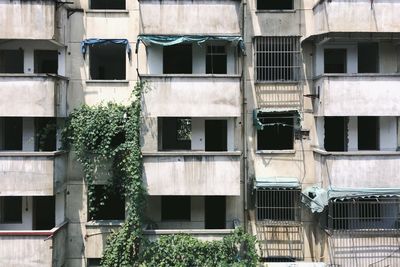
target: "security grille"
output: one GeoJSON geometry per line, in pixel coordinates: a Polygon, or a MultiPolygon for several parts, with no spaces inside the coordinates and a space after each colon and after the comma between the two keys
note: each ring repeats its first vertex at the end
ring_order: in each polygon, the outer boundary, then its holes
{"type": "Polygon", "coordinates": [[[300,45],[298,37],[256,37],[254,45],[255,57],[255,78],[257,82],[269,81],[282,82],[296,82],[299,80],[300,66],[300,45]]]}

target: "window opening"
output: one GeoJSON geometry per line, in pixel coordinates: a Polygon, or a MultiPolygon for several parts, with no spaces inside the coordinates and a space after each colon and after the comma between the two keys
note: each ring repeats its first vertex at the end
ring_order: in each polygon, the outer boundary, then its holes
{"type": "Polygon", "coordinates": [[[96,203],[93,203],[96,205],[97,211],[90,214],[90,220],[125,220],[125,201],[123,196],[114,191],[110,189],[105,185],[95,185],[94,196],[95,194],[96,203]]]}
{"type": "Polygon", "coordinates": [[[255,37],[255,67],[256,81],[272,81],[295,82],[299,81],[300,65],[300,45],[298,37],[255,37]]]}
{"type": "Polygon", "coordinates": [[[34,197],[33,198],[33,211],[34,209],[33,218],[33,229],[36,230],[49,230],[55,227],[55,200],[54,196],[36,196],[34,197]]]}
{"type": "Polygon", "coordinates": [[[324,73],[346,73],[347,71],[347,50],[345,49],[324,49],[324,73]]]}
{"type": "Polygon", "coordinates": [[[159,134],[159,150],[191,150],[191,137],[192,131],[191,118],[162,117],[158,118],[159,134]]]}
{"type": "Polygon", "coordinates": [[[23,123],[22,118],[18,117],[4,117],[3,119],[2,117],[3,124],[2,122],[3,143],[2,150],[14,150],[18,151],[22,150],[22,139],[23,123]]]}
{"type": "Polygon", "coordinates": [[[88,261],[88,267],[101,267],[101,258],[89,258],[87,259],[88,261]]]}
{"type": "Polygon", "coordinates": [[[54,50],[35,50],[34,53],[34,73],[48,73],[57,74],[58,72],[58,51],[54,50]]]}
{"type": "Polygon", "coordinates": [[[125,80],[126,76],[126,46],[123,44],[112,44],[108,43],[100,45],[91,46],[89,50],[90,56],[90,76],[92,80],[125,80]]]}
{"type": "Polygon", "coordinates": [[[22,197],[18,196],[7,196],[3,197],[0,197],[0,222],[5,224],[10,223],[22,223],[22,197]]]}
{"type": "Polygon", "coordinates": [[[166,46],[163,47],[163,74],[192,74],[192,44],[178,44],[180,45],[166,46]]]}
{"type": "Polygon", "coordinates": [[[294,141],[294,128],[295,120],[297,116],[292,113],[269,113],[259,112],[257,116],[259,121],[264,125],[263,129],[257,130],[257,150],[276,150],[293,149],[294,141]]]}
{"type": "Polygon", "coordinates": [[[325,132],[324,143],[324,147],[326,151],[348,151],[348,117],[324,117],[324,128],[325,132]]]}
{"type": "Polygon", "coordinates": [[[91,0],[90,3],[90,8],[93,9],[120,9],[124,10],[125,8],[125,0],[111,0],[113,1],[107,0],[91,0]]]}
{"type": "Polygon", "coordinates": [[[205,120],[205,151],[227,151],[227,120],[205,120]]]}
{"type": "Polygon", "coordinates": [[[225,196],[205,196],[205,229],[225,229],[226,227],[226,200],[225,196]]]}
{"type": "Polygon", "coordinates": [[[56,123],[56,118],[41,117],[39,118],[35,118],[35,151],[53,151],[57,150],[56,143],[56,134],[57,130],[56,123]]]}
{"type": "Polygon", "coordinates": [[[379,71],[379,48],[378,43],[359,43],[358,46],[358,73],[378,73],[379,71]]]}
{"type": "Polygon", "coordinates": [[[293,4],[293,0],[257,0],[257,10],[290,10],[294,9],[293,4]]]}
{"type": "Polygon", "coordinates": [[[190,196],[162,196],[161,201],[161,217],[163,221],[170,220],[190,221],[191,219],[191,200],[190,196]]]}
{"type": "Polygon", "coordinates": [[[0,73],[24,73],[24,52],[21,48],[17,50],[0,50],[0,73]]]}
{"type": "Polygon", "coordinates": [[[358,117],[358,150],[379,150],[379,117],[372,117],[364,116],[362,117],[358,117]]]}
{"type": "Polygon", "coordinates": [[[207,45],[206,64],[206,73],[209,74],[226,74],[227,72],[227,55],[225,46],[219,45],[209,45],[208,47],[207,45]]]}

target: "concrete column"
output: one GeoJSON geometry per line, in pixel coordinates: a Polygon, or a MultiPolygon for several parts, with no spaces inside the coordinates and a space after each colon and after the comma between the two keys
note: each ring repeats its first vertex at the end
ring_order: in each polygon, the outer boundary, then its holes
{"type": "Polygon", "coordinates": [[[192,63],[192,73],[195,74],[205,74],[206,72],[206,45],[201,45],[201,46],[195,43],[193,43],[192,46],[192,54],[193,58],[192,63]]]}
{"type": "Polygon", "coordinates": [[[34,118],[30,117],[25,117],[27,118],[23,118],[23,127],[22,125],[23,130],[22,139],[23,137],[22,144],[22,150],[25,151],[34,151],[35,147],[35,141],[34,122],[34,118]]]}
{"type": "Polygon", "coordinates": [[[397,147],[397,118],[395,117],[380,117],[379,120],[379,138],[380,150],[389,151],[396,151],[397,147]]]}
{"type": "Polygon", "coordinates": [[[193,150],[197,150],[204,151],[205,149],[205,119],[203,118],[193,117],[192,120],[192,132],[191,149],[193,150]]]}
{"type": "Polygon", "coordinates": [[[55,209],[56,207],[55,221],[56,225],[58,225],[62,223],[65,219],[65,192],[63,191],[61,192],[56,194],[55,197],[55,209]]]}
{"type": "Polygon", "coordinates": [[[234,139],[235,123],[234,118],[229,118],[227,121],[227,150],[230,151],[234,151],[234,139]]]}
{"type": "Polygon", "coordinates": [[[358,149],[358,117],[349,117],[348,130],[348,151],[357,151],[358,149]]]}
{"type": "Polygon", "coordinates": [[[24,73],[34,73],[34,49],[30,47],[24,47],[24,73]]]}

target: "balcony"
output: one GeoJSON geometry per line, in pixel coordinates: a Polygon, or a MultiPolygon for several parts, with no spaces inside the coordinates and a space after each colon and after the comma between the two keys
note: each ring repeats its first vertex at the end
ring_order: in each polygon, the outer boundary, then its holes
{"type": "Polygon", "coordinates": [[[316,98],[314,110],[316,116],[399,116],[400,112],[400,107],[398,103],[400,102],[400,75],[394,74],[324,74],[314,79],[314,87],[315,93],[320,96],[316,98]]]}
{"type": "Polygon", "coordinates": [[[66,117],[66,101],[67,79],[64,77],[55,75],[39,74],[0,74],[0,116],[29,117],[66,117]]]}
{"type": "Polygon", "coordinates": [[[190,151],[178,152],[165,152],[143,153],[144,159],[144,182],[149,195],[195,195],[200,196],[205,195],[210,196],[214,195],[227,196],[240,196],[240,158],[241,152],[200,152],[190,151]]]}
{"type": "Polygon", "coordinates": [[[315,33],[334,32],[400,32],[400,18],[398,15],[398,11],[400,7],[400,2],[396,1],[380,1],[358,0],[343,0],[339,1],[335,0],[331,1],[327,0],[321,0],[313,8],[314,17],[315,33]]]}
{"type": "Polygon", "coordinates": [[[173,35],[177,34],[208,35],[240,35],[240,1],[234,1],[225,0],[221,1],[185,1],[179,2],[175,1],[171,2],[149,1],[140,1],[140,8],[141,19],[140,34],[166,34],[173,35]]]}
{"type": "Polygon", "coordinates": [[[65,161],[66,155],[61,152],[4,152],[0,152],[0,196],[7,196],[11,195],[18,196],[46,196],[53,195],[62,188],[65,178],[65,161]]]}
{"type": "Polygon", "coordinates": [[[240,75],[189,75],[169,74],[167,75],[141,75],[145,80],[149,81],[149,89],[144,95],[144,109],[148,116],[154,117],[165,116],[174,116],[178,117],[183,115],[189,117],[238,117],[241,115],[240,106],[240,75]]]}
{"type": "Polygon", "coordinates": [[[56,1],[49,1],[43,0],[35,1],[31,1],[15,0],[17,1],[0,0],[0,25],[3,25],[0,29],[0,39],[24,39],[47,40],[53,40],[61,42],[60,37],[64,35],[60,31],[64,31],[64,27],[60,27],[58,19],[63,11],[56,9],[56,1]]]}
{"type": "Polygon", "coordinates": [[[0,266],[17,267],[21,266],[40,267],[59,267],[64,266],[65,256],[65,248],[67,231],[65,222],[48,231],[0,231],[0,243],[2,244],[0,247],[0,266]]]}
{"type": "Polygon", "coordinates": [[[400,168],[399,162],[400,158],[400,152],[378,151],[366,151],[344,152],[328,152],[315,149],[314,154],[317,180],[322,180],[324,184],[330,185],[337,188],[394,188],[400,186],[400,181],[396,184],[395,179],[399,178],[400,168]]]}

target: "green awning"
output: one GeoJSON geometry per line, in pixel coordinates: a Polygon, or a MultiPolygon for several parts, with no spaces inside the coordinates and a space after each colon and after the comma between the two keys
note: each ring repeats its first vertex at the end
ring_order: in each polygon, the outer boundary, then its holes
{"type": "Polygon", "coordinates": [[[265,126],[266,127],[277,126],[288,127],[292,127],[296,130],[302,129],[301,128],[301,119],[299,110],[295,109],[279,108],[263,108],[261,109],[254,109],[253,112],[253,124],[256,128],[258,130],[263,130],[265,126]],[[268,114],[278,114],[280,113],[289,113],[293,115],[294,121],[293,125],[286,124],[282,123],[263,123],[263,118],[268,118],[268,114]]]}
{"type": "Polygon", "coordinates": [[[266,188],[300,188],[300,184],[297,178],[293,177],[256,177],[255,180],[254,187],[255,189],[266,188]]]}

